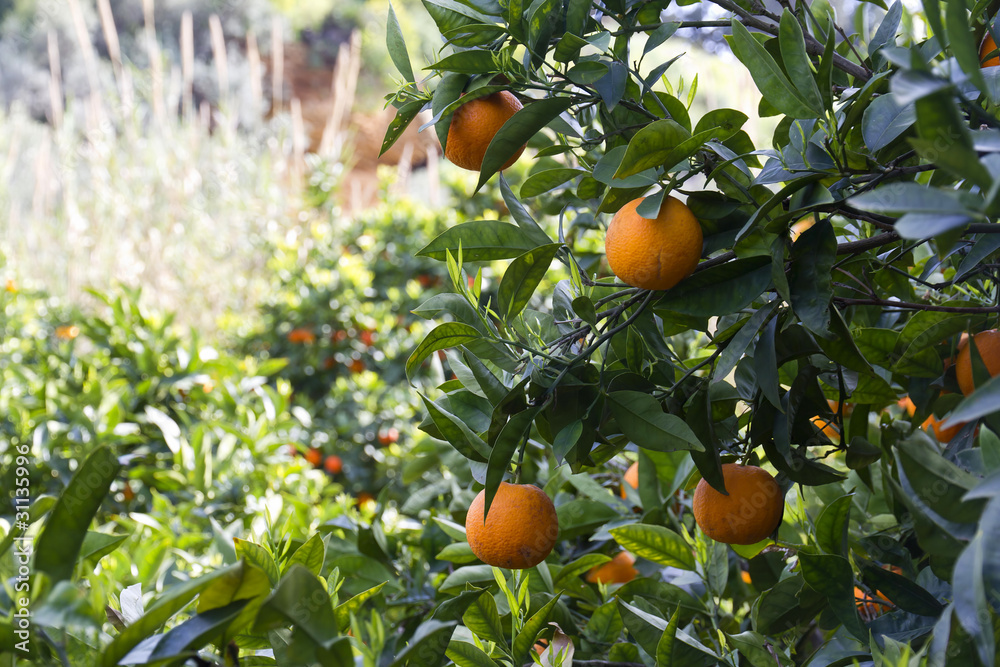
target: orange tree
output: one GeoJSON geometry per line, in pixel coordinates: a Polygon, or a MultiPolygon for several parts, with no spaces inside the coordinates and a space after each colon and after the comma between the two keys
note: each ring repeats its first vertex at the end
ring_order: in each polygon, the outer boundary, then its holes
{"type": "Polygon", "coordinates": [[[537,516],[500,501],[502,480],[539,484],[555,499],[560,535],[549,557],[509,586],[476,563],[458,526],[449,523],[457,569],[438,585],[438,610],[413,633],[399,663],[520,666],[541,649],[553,665],[555,645],[589,665],[970,664],[995,665],[1000,591],[998,470],[1000,466],[1000,386],[973,341],[966,354],[977,389],[963,398],[952,362],[964,334],[997,327],[996,216],[1000,210],[1000,69],[991,64],[994,2],[924,2],[920,15],[880,1],[860,4],[876,24],[852,35],[827,1],[782,3],[778,13],[756,1],[704,0],[727,13],[724,20],[675,21],[668,0],[424,0],[445,41],[426,78],[415,76],[394,12],[389,12],[387,45],[404,82],[390,100],[399,111],[385,138],[388,147],[420,110],[428,109],[446,156],[474,150],[448,141],[482,141],[478,190],[496,176],[509,215],[456,225],[428,242],[421,254],[444,261],[456,290],[420,310],[447,318],[421,341],[406,364],[411,374],[436,351],[446,350],[455,377],[423,400],[428,416],[423,428],[464,455],[489,508],[531,524],[537,516]],[[671,94],[659,48],[681,28],[724,29],[728,47],[762,94],[756,114],[777,120],[771,141],[754,143],[742,111],[722,108],[691,118],[690,103],[671,94]],[[613,591],[583,584],[582,575],[623,548],[638,556],[639,578],[613,591]],[[500,173],[527,143],[534,165],[516,194],[500,173]],[[507,119],[462,109],[500,94],[520,100],[507,119]],[[930,415],[964,427],[946,445],[918,428],[930,415]],[[754,545],[714,543],[698,526],[700,513],[729,526],[715,537],[739,543],[774,532],[754,545]],[[619,500],[620,471],[638,458],[638,491],[619,500]],[[760,467],[761,480],[727,485],[731,463],[760,467]],[[482,265],[508,260],[498,282],[483,282],[482,265]],[[686,498],[701,477],[693,518],[686,498]],[[911,416],[895,404],[906,395],[915,407],[911,416]],[[533,645],[539,635],[552,638],[551,649],[533,645]]]}

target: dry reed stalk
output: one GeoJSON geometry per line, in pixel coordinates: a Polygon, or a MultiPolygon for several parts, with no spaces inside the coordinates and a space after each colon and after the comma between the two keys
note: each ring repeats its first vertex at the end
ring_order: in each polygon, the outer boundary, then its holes
{"type": "Polygon", "coordinates": [[[403,196],[408,191],[410,176],[412,172],[412,161],[414,150],[413,142],[407,141],[404,145],[402,151],[397,167],[397,176],[395,181],[391,187],[392,192],[403,196]]]}
{"type": "Polygon", "coordinates": [[[441,185],[440,181],[439,164],[440,158],[437,151],[437,150],[426,150],[427,163],[426,168],[429,205],[436,208],[442,206],[441,185]]]}
{"type": "Polygon", "coordinates": [[[97,59],[78,0],[69,0],[68,3],[76,37],[81,49],[81,54],[84,61],[90,96],[90,111],[92,128],[98,127],[103,117],[103,111],[100,99],[97,59]]]}
{"type": "Polygon", "coordinates": [[[163,77],[161,57],[156,35],[154,16],[154,0],[143,0],[145,36],[150,64],[151,78],[151,95],[153,106],[153,115],[158,122],[164,120],[165,112],[163,101],[163,77]]]}
{"type": "Polygon", "coordinates": [[[48,52],[50,67],[49,91],[51,111],[50,123],[57,132],[61,127],[63,122],[64,104],[62,94],[61,62],[57,34],[51,28],[48,32],[48,52]]]}
{"type": "Polygon", "coordinates": [[[259,117],[262,107],[263,102],[262,81],[262,70],[259,50],[255,33],[252,31],[248,31],[246,38],[247,57],[248,61],[250,81],[251,99],[255,118],[259,117]]]}
{"type": "Polygon", "coordinates": [[[292,127],[292,136],[293,156],[291,168],[291,174],[294,192],[301,188],[303,173],[305,168],[304,157],[307,146],[307,140],[302,113],[301,103],[299,97],[293,97],[290,104],[292,127]]]}
{"type": "Polygon", "coordinates": [[[183,86],[182,99],[182,109],[185,119],[190,120],[193,110],[194,49],[193,38],[193,15],[188,9],[182,15],[180,39],[182,75],[183,86]]]}
{"type": "Polygon", "coordinates": [[[217,72],[219,93],[219,104],[224,107],[228,105],[229,89],[228,58],[222,25],[218,15],[212,14],[209,19],[212,50],[217,72]]]}
{"type": "Polygon", "coordinates": [[[51,190],[50,183],[53,177],[51,153],[52,145],[50,134],[47,127],[43,132],[41,141],[38,147],[35,163],[34,176],[34,189],[32,199],[32,220],[43,220],[47,215],[51,190]]]}
{"type": "Polygon", "coordinates": [[[280,17],[275,15],[272,20],[272,113],[276,114],[281,111],[283,104],[284,72],[284,53],[283,28],[280,17]]]}
{"type": "Polygon", "coordinates": [[[332,104],[330,116],[324,129],[318,152],[325,157],[334,157],[339,155],[343,148],[343,130],[352,110],[360,71],[361,58],[360,49],[361,44],[359,31],[354,31],[348,43],[342,44],[339,49],[332,79],[332,104]]]}
{"type": "Polygon", "coordinates": [[[112,62],[114,75],[119,88],[120,96],[124,103],[124,90],[123,71],[119,38],[109,0],[96,0],[101,24],[108,50],[108,54],[112,62]]]}

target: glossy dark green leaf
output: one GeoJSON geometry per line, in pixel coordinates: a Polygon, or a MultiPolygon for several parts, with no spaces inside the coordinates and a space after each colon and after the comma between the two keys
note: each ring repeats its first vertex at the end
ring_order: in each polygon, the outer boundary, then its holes
{"type": "Polygon", "coordinates": [[[445,655],[459,667],[498,667],[497,663],[493,661],[487,653],[473,644],[463,641],[452,641],[449,645],[445,655]]]}
{"type": "Polygon", "coordinates": [[[666,165],[665,160],[677,147],[691,137],[690,132],[673,120],[656,120],[640,130],[633,136],[613,177],[620,180],[638,174],[646,170],[666,165]]]}
{"type": "Polygon", "coordinates": [[[969,544],[956,561],[954,573],[954,610],[956,618],[972,639],[981,663],[986,667],[993,667],[996,659],[996,646],[994,634],[992,607],[986,596],[983,575],[983,568],[987,550],[995,550],[995,544],[986,545],[986,536],[979,534],[969,544]]]}
{"type": "Polygon", "coordinates": [[[680,620],[680,605],[675,610],[667,626],[658,642],[656,650],[656,661],[657,667],[671,667],[675,664],[674,659],[674,647],[676,640],[676,636],[680,620]]]}
{"type": "Polygon", "coordinates": [[[189,605],[191,600],[218,580],[228,578],[243,569],[243,562],[215,571],[195,579],[169,587],[148,607],[140,618],[129,625],[117,635],[105,649],[101,658],[101,667],[113,667],[138,644],[151,635],[177,613],[189,605]]]}
{"type": "Polygon", "coordinates": [[[390,1],[386,30],[386,43],[388,52],[393,63],[406,81],[414,83],[415,79],[406,45],[398,20],[391,2],[390,1]]]}
{"type": "Polygon", "coordinates": [[[783,409],[780,398],[780,385],[778,375],[775,341],[779,317],[773,317],[764,328],[754,350],[754,369],[758,384],[765,398],[779,411],[783,409]]]}
{"type": "Polygon", "coordinates": [[[882,186],[864,194],[852,198],[848,201],[854,206],[870,212],[891,214],[918,213],[937,215],[965,215],[971,218],[976,214],[967,208],[954,191],[930,187],[909,182],[898,182],[882,186]]]}
{"type": "Polygon", "coordinates": [[[463,351],[463,359],[473,374],[484,396],[495,406],[501,402],[507,395],[509,390],[478,357],[469,353],[468,351],[463,351]]]}
{"type": "Polygon", "coordinates": [[[424,404],[432,420],[446,440],[460,453],[468,459],[485,463],[489,460],[490,452],[489,446],[462,421],[438,406],[427,398],[421,395],[424,404]]]}
{"type": "Polygon", "coordinates": [[[949,520],[959,523],[971,523],[977,520],[982,510],[982,501],[962,501],[963,496],[976,485],[976,478],[944,458],[936,449],[934,443],[919,430],[902,443],[896,450],[896,457],[921,500],[936,513],[949,520]]]}
{"type": "Polygon", "coordinates": [[[804,103],[817,114],[821,114],[824,108],[824,103],[810,65],[810,58],[808,54],[802,29],[798,21],[787,8],[783,11],[780,21],[778,37],[782,61],[792,86],[800,95],[804,103]]]}
{"type": "Polygon", "coordinates": [[[800,568],[806,583],[814,590],[826,597],[834,613],[843,625],[845,629],[861,641],[866,641],[868,634],[858,615],[854,597],[854,578],[850,562],[845,558],[835,555],[817,555],[800,552],[799,557],[800,568]]]}
{"type": "Polygon", "coordinates": [[[483,160],[479,180],[476,187],[477,191],[525,144],[538,132],[570,107],[574,101],[569,97],[551,97],[529,103],[507,120],[490,142],[483,160]]]}
{"type": "Polygon", "coordinates": [[[447,137],[451,120],[451,113],[444,113],[448,107],[456,108],[463,91],[469,79],[468,75],[457,73],[445,73],[433,94],[431,107],[433,116],[436,120],[434,128],[443,151],[446,147],[447,137]]]}
{"type": "Polygon", "coordinates": [[[593,569],[611,561],[609,556],[599,553],[590,553],[582,556],[568,563],[561,568],[554,581],[554,586],[557,590],[571,586],[575,579],[583,575],[593,569]]]}
{"type": "Polygon", "coordinates": [[[976,387],[975,391],[969,396],[964,398],[948,417],[943,426],[949,427],[959,423],[971,421],[982,418],[1000,411],[1000,376],[995,376],[985,383],[976,387]]]}
{"type": "Polygon", "coordinates": [[[853,493],[839,498],[832,503],[826,505],[816,520],[816,537],[817,543],[823,551],[829,554],[847,557],[848,543],[848,532],[850,513],[853,500],[853,493]]]}
{"type": "Polygon", "coordinates": [[[185,655],[189,651],[202,648],[219,635],[239,616],[248,601],[240,600],[223,607],[197,614],[159,637],[150,651],[145,645],[137,647],[122,659],[122,663],[127,664],[156,662],[185,655]]]}
{"type": "Polygon", "coordinates": [[[457,224],[449,228],[416,253],[417,256],[425,256],[443,262],[449,250],[456,257],[461,246],[463,261],[472,262],[514,258],[539,245],[523,230],[512,224],[495,220],[483,220],[457,224]]]}
{"type": "Polygon", "coordinates": [[[992,186],[993,179],[980,161],[974,148],[970,134],[962,113],[950,92],[941,91],[922,98],[916,101],[918,139],[911,140],[911,144],[922,157],[944,168],[957,178],[966,179],[986,190],[992,186]]]}
{"type": "Polygon", "coordinates": [[[537,247],[515,258],[505,271],[498,290],[498,302],[501,316],[508,322],[518,316],[527,305],[539,284],[544,278],[556,254],[563,246],[557,243],[537,247]]]}
{"type": "Polygon", "coordinates": [[[346,613],[340,624],[335,614],[329,594],[320,579],[314,574],[302,566],[293,566],[283,577],[259,609],[255,623],[255,631],[265,631],[293,625],[316,643],[326,648],[348,625],[348,620],[346,613]],[[304,603],[308,605],[307,609],[303,608],[304,603]]]}
{"type": "Polygon", "coordinates": [[[870,56],[874,56],[882,47],[895,45],[896,39],[902,16],[902,3],[898,0],[889,8],[868,46],[868,52],[870,56]]]}
{"type": "Polygon", "coordinates": [[[978,45],[970,36],[972,22],[965,2],[946,2],[945,24],[952,51],[962,70],[979,90],[986,91],[986,85],[982,74],[978,45]]]}
{"type": "Polygon", "coordinates": [[[816,109],[811,108],[809,103],[792,84],[771,55],[750,33],[736,17],[732,19],[732,47],[735,55],[749,70],[754,81],[766,100],[782,113],[793,118],[813,118],[823,113],[822,105],[816,109]]]}
{"type": "Polygon", "coordinates": [[[441,664],[453,633],[458,624],[456,621],[444,622],[431,619],[421,623],[407,645],[395,658],[389,667],[402,667],[406,665],[417,666],[441,664]]]}
{"type": "Polygon", "coordinates": [[[704,446],[686,423],[679,417],[665,412],[657,400],[648,394],[636,391],[616,391],[607,395],[608,405],[619,426],[627,437],[638,446],[655,451],[668,452],[679,450],[704,450],[704,446]]]}
{"type": "Polygon", "coordinates": [[[761,329],[778,306],[778,301],[767,304],[756,311],[743,326],[729,341],[719,357],[713,378],[717,382],[727,377],[740,360],[761,329]]]}
{"type": "Polygon", "coordinates": [[[891,92],[875,98],[865,110],[862,123],[862,132],[865,143],[869,150],[874,153],[889,145],[912,126],[916,120],[916,108],[913,104],[902,106],[898,104],[895,97],[891,92]]]}
{"type": "Polygon", "coordinates": [[[767,644],[767,638],[756,632],[749,630],[741,633],[727,636],[729,641],[749,662],[752,667],[770,667],[777,664],[767,644]]]}
{"type": "Polygon", "coordinates": [[[569,168],[554,168],[537,172],[528,177],[521,186],[519,193],[522,198],[532,197],[552,190],[581,175],[591,173],[585,170],[569,168]]]}
{"type": "Polygon", "coordinates": [[[865,582],[874,590],[900,608],[911,613],[926,616],[936,617],[943,611],[944,605],[930,593],[909,578],[870,564],[864,564],[862,568],[862,576],[865,582]]]}
{"type": "Polygon", "coordinates": [[[695,570],[695,560],[692,549],[679,534],[664,527],[650,524],[631,524],[611,529],[610,533],[617,543],[635,555],[661,564],[688,570],[695,570]]]}
{"type": "Polygon", "coordinates": [[[513,653],[515,664],[520,665],[530,661],[530,653],[538,635],[547,625],[554,609],[561,596],[556,595],[543,606],[533,613],[524,623],[513,644],[513,653]]]}
{"type": "Polygon", "coordinates": [[[482,640],[495,642],[504,647],[507,647],[507,635],[502,624],[494,598],[489,592],[482,592],[468,608],[462,618],[464,625],[482,640]]]}
{"type": "Polygon", "coordinates": [[[412,352],[406,363],[406,372],[408,379],[412,378],[413,373],[422,362],[435,351],[455,347],[479,339],[481,335],[477,329],[467,324],[456,322],[450,322],[440,325],[431,331],[412,352]]]}
{"type": "Polygon", "coordinates": [[[35,546],[34,569],[47,574],[53,583],[72,578],[77,559],[91,523],[106,496],[121,467],[110,447],[100,445],[83,462],[59,497],[37,539],[35,546]]]}
{"type": "Polygon", "coordinates": [[[837,241],[833,228],[829,221],[824,221],[803,232],[793,244],[789,277],[793,310],[806,328],[821,337],[830,336],[830,309],[833,292],[833,281],[832,270],[836,259],[837,241]]]}
{"type": "Polygon", "coordinates": [[[501,195],[514,221],[528,236],[536,246],[544,245],[552,242],[548,235],[543,231],[524,206],[514,195],[504,175],[501,173],[499,180],[501,195]]]}
{"type": "Polygon", "coordinates": [[[467,50],[453,53],[426,68],[443,72],[456,72],[468,74],[479,74],[500,71],[494,52],[487,50],[467,50]]]}
{"type": "Polygon", "coordinates": [[[398,109],[396,115],[387,128],[379,154],[380,157],[393,146],[406,129],[423,108],[426,103],[422,100],[415,100],[406,103],[398,109]]]}
{"type": "Polygon", "coordinates": [[[752,257],[745,259],[737,259],[693,274],[665,293],[657,303],[657,308],[689,315],[704,316],[721,316],[741,310],[754,301],[771,283],[771,258],[761,257],[752,257]]]}
{"type": "Polygon", "coordinates": [[[501,431],[491,451],[488,464],[485,488],[484,521],[488,516],[489,510],[496,492],[509,468],[510,462],[517,449],[523,444],[527,435],[530,431],[532,422],[540,410],[539,406],[521,412],[511,417],[501,431]]]}

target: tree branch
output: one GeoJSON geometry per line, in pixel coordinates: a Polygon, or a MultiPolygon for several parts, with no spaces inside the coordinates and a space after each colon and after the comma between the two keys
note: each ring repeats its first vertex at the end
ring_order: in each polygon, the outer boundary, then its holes
{"type": "MultiPolygon", "coordinates": [[[[779,27],[774,23],[766,21],[741,7],[731,0],[709,0],[714,4],[730,11],[739,16],[743,24],[749,28],[753,28],[774,36],[779,35],[779,27]]],[[[868,68],[849,60],[838,54],[834,54],[833,65],[861,81],[867,82],[871,78],[872,74],[868,68]]],[[[826,47],[809,34],[805,34],[806,50],[810,55],[823,56],[826,47]]]]}
{"type": "Polygon", "coordinates": [[[877,298],[863,299],[840,297],[835,296],[834,301],[845,306],[862,305],[880,306],[893,309],[927,311],[967,314],[991,314],[1000,312],[1000,305],[981,307],[970,307],[942,306],[931,304],[925,304],[886,300],[877,298]]]}

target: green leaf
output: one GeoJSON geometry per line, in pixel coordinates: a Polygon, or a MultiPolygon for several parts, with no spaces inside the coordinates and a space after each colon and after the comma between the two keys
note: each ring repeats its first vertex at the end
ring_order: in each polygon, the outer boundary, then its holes
{"type": "Polygon", "coordinates": [[[826,553],[846,558],[848,547],[848,532],[850,512],[853,500],[853,493],[841,497],[826,506],[820,514],[816,521],[816,542],[826,553]]]}
{"type": "Polygon", "coordinates": [[[448,229],[418,251],[415,255],[428,257],[440,261],[445,260],[448,250],[455,256],[461,247],[463,261],[474,262],[514,258],[539,246],[524,230],[514,225],[496,220],[483,220],[458,224],[448,229]]]}
{"type": "Polygon", "coordinates": [[[563,566],[556,577],[553,584],[556,589],[565,588],[574,585],[576,578],[592,569],[605,563],[610,562],[611,558],[603,554],[597,553],[590,553],[582,556],[563,566]]]}
{"type": "Polygon", "coordinates": [[[976,478],[956,466],[941,455],[926,435],[919,430],[900,444],[895,451],[897,460],[920,498],[931,509],[946,519],[959,523],[972,523],[977,521],[982,511],[983,501],[963,501],[963,496],[976,485],[976,478]]]}
{"type": "Polygon", "coordinates": [[[488,461],[491,453],[489,446],[462,421],[424,396],[420,395],[425,407],[434,423],[448,442],[460,453],[468,459],[484,463],[488,461]]]}
{"type": "Polygon", "coordinates": [[[95,566],[100,559],[114,551],[117,547],[129,537],[128,535],[119,535],[102,533],[94,531],[88,531],[80,550],[79,555],[79,560],[92,562],[95,566]]]}
{"type": "Polygon", "coordinates": [[[337,625],[342,631],[350,626],[350,617],[352,613],[357,614],[361,609],[364,603],[378,595],[387,582],[382,582],[354,596],[337,606],[334,610],[334,617],[337,625]]]}
{"type": "Polygon", "coordinates": [[[302,566],[317,576],[320,575],[326,554],[326,546],[321,534],[316,533],[298,548],[284,565],[282,573],[286,573],[292,566],[297,564],[302,566]]]}
{"type": "Polygon", "coordinates": [[[974,150],[972,139],[962,113],[950,92],[940,91],[916,101],[918,139],[911,139],[910,143],[922,157],[944,168],[957,178],[969,180],[988,192],[994,181],[974,150]]]}
{"type": "Polygon", "coordinates": [[[478,191],[510,158],[518,150],[543,128],[574,104],[573,99],[568,97],[551,97],[529,103],[507,120],[491,141],[484,156],[479,179],[475,190],[478,191]]]}
{"type": "Polygon", "coordinates": [[[692,548],[680,535],[664,527],[650,524],[631,524],[611,529],[610,534],[623,548],[640,557],[665,565],[693,571],[696,564],[692,548]]]}
{"type": "Polygon", "coordinates": [[[767,640],[764,636],[756,632],[749,630],[738,634],[727,635],[728,642],[737,649],[741,655],[745,657],[753,667],[776,667],[784,662],[777,661],[765,644],[767,640]]]}
{"type": "Polygon", "coordinates": [[[469,325],[457,322],[449,322],[438,326],[429,333],[411,354],[406,363],[406,372],[408,380],[412,380],[413,373],[422,362],[435,351],[453,347],[477,340],[481,337],[480,331],[469,325]]]}
{"type": "Polygon", "coordinates": [[[515,664],[520,665],[530,660],[531,647],[533,646],[538,635],[547,625],[553,610],[560,599],[560,595],[558,594],[527,619],[514,641],[513,650],[515,664]]]}
{"type": "Polygon", "coordinates": [[[864,112],[862,123],[862,136],[870,152],[874,153],[889,145],[912,126],[916,120],[916,108],[912,103],[901,107],[896,101],[894,93],[887,93],[874,99],[864,112]]]}
{"type": "Polygon", "coordinates": [[[517,257],[505,271],[498,290],[498,301],[501,316],[508,322],[520,314],[531,298],[535,290],[544,278],[556,254],[563,246],[559,242],[535,248],[517,257]]]}
{"type": "Polygon", "coordinates": [[[525,207],[514,195],[507,180],[501,172],[499,180],[501,195],[514,221],[528,236],[532,241],[535,247],[548,244],[553,242],[532,217],[525,207]]]}
{"type": "Polygon", "coordinates": [[[198,614],[170,630],[156,641],[152,650],[147,652],[142,646],[136,648],[122,659],[122,663],[127,664],[140,663],[145,664],[182,656],[193,650],[201,649],[224,632],[229,625],[238,618],[242,610],[247,604],[247,600],[239,600],[222,607],[198,614]]]}
{"type": "Polygon", "coordinates": [[[407,82],[414,82],[415,79],[404,38],[394,9],[390,0],[386,32],[386,44],[390,57],[397,69],[407,82]]]}
{"type": "Polygon", "coordinates": [[[431,108],[435,121],[434,126],[442,151],[446,148],[447,138],[453,111],[462,103],[469,100],[459,101],[469,79],[468,75],[457,73],[445,73],[433,94],[431,108]]]}
{"type": "Polygon", "coordinates": [[[508,643],[495,600],[489,592],[483,592],[468,608],[462,618],[464,625],[480,639],[495,642],[506,649],[508,643]]]}
{"type": "Polygon", "coordinates": [[[691,137],[691,133],[675,121],[668,119],[653,122],[640,129],[632,138],[613,178],[620,179],[635,175],[645,170],[662,166],[669,167],[676,163],[665,164],[665,159],[681,144],[691,137]]]}
{"type": "Polygon", "coordinates": [[[834,555],[815,555],[799,551],[800,570],[808,586],[826,597],[834,613],[846,629],[860,641],[865,641],[868,635],[858,615],[853,592],[854,586],[853,572],[848,559],[834,555]]]}
{"type": "Polygon", "coordinates": [[[717,382],[725,379],[736,366],[762,327],[778,306],[779,302],[774,301],[758,309],[729,341],[719,357],[713,377],[713,381],[717,382]]]}
{"type": "Polygon", "coordinates": [[[657,667],[672,667],[674,664],[674,659],[673,651],[676,640],[677,631],[679,626],[681,609],[678,604],[673,614],[657,645],[656,652],[656,661],[657,667]]]}
{"type": "Polygon", "coordinates": [[[930,593],[909,578],[870,564],[863,564],[861,567],[863,580],[874,590],[878,591],[881,595],[903,610],[920,615],[934,617],[939,617],[945,606],[930,593]]]}
{"type": "Polygon", "coordinates": [[[101,660],[102,667],[115,667],[130,650],[152,634],[178,612],[187,606],[194,597],[220,579],[231,577],[234,573],[242,570],[244,566],[242,562],[189,581],[169,587],[145,612],[140,618],[127,626],[104,650],[101,660]]]}
{"type": "Polygon", "coordinates": [[[542,406],[537,406],[513,415],[503,427],[496,441],[490,454],[486,476],[484,514],[484,521],[488,515],[493,499],[507,471],[514,454],[525,439],[530,430],[533,420],[540,410],[542,406]]]}
{"type": "Polygon", "coordinates": [[[389,667],[401,667],[411,664],[417,666],[442,664],[442,660],[449,645],[449,641],[457,625],[457,621],[443,622],[431,619],[421,623],[407,645],[397,656],[389,667]]]}
{"type": "Polygon", "coordinates": [[[521,198],[533,197],[551,190],[581,175],[589,174],[589,171],[571,168],[554,168],[536,172],[527,178],[521,186],[519,193],[521,198]]]}
{"type": "Polygon", "coordinates": [[[679,449],[703,451],[704,447],[692,430],[680,417],[664,412],[658,401],[648,394],[635,391],[618,391],[608,394],[608,404],[619,426],[627,437],[640,447],[656,451],[671,452],[679,449]]]}
{"type": "Polygon", "coordinates": [[[793,14],[786,8],[783,12],[780,20],[779,33],[779,43],[782,60],[791,83],[794,88],[801,96],[806,105],[818,114],[822,114],[824,103],[810,65],[810,58],[807,51],[804,37],[800,24],[793,14]]]}
{"type": "Polygon", "coordinates": [[[246,540],[234,538],[234,545],[237,558],[244,559],[260,568],[267,576],[272,586],[278,583],[280,575],[276,564],[271,554],[262,546],[246,540]]]}
{"type": "Polygon", "coordinates": [[[985,667],[993,667],[996,659],[996,651],[992,607],[986,596],[983,573],[983,568],[987,550],[995,552],[995,544],[985,545],[985,534],[979,533],[969,544],[959,557],[955,564],[953,581],[954,601],[954,612],[959,622],[972,639],[981,662],[985,667]]]}
{"type": "Polygon", "coordinates": [[[767,257],[753,257],[744,259],[736,259],[703,271],[698,271],[664,293],[656,304],[656,309],[698,316],[723,316],[740,310],[751,304],[771,283],[771,260],[767,257]]]}
{"type": "Polygon", "coordinates": [[[328,647],[332,642],[349,623],[346,616],[339,620],[334,614],[329,593],[319,578],[300,564],[289,569],[259,609],[254,626],[254,631],[263,632],[291,625],[321,646],[328,647]]]}
{"type": "Polygon", "coordinates": [[[953,53],[963,71],[980,91],[986,91],[986,84],[981,71],[981,66],[977,44],[970,36],[973,24],[965,2],[946,2],[945,26],[953,53]]]}
{"type": "Polygon", "coordinates": [[[453,53],[424,69],[446,72],[456,72],[468,74],[480,74],[500,71],[496,61],[496,54],[488,50],[468,50],[453,53]]]}
{"type": "Polygon", "coordinates": [[[101,446],[94,450],[81,465],[59,497],[38,537],[35,547],[34,569],[48,575],[53,583],[72,578],[73,573],[90,524],[109,490],[121,467],[115,455],[108,446],[101,446]]]}
{"type": "Polygon", "coordinates": [[[782,113],[793,118],[808,119],[823,115],[822,104],[814,109],[792,84],[769,53],[750,33],[735,16],[732,20],[732,48],[736,56],[749,70],[754,81],[764,98],[782,113]]]}
{"type": "Polygon", "coordinates": [[[379,157],[385,154],[396,142],[413,120],[420,112],[423,108],[425,104],[424,100],[414,100],[406,103],[398,109],[396,115],[387,128],[379,153],[379,157]]]}
{"type": "Polygon", "coordinates": [[[978,385],[972,394],[964,398],[952,412],[943,426],[947,428],[963,422],[973,421],[1000,411],[1000,375],[992,378],[984,384],[978,385]]]}
{"type": "Polygon", "coordinates": [[[827,219],[808,229],[800,235],[793,245],[791,253],[791,266],[788,279],[791,290],[792,306],[795,313],[806,328],[821,337],[829,337],[831,321],[830,307],[833,294],[833,266],[836,260],[837,240],[831,224],[827,219]]]}
{"type": "Polygon", "coordinates": [[[465,641],[452,641],[449,645],[445,655],[459,667],[498,667],[497,663],[492,660],[489,655],[481,649],[474,645],[465,641]]]}

